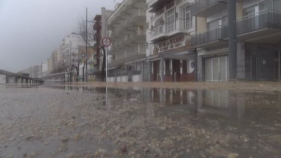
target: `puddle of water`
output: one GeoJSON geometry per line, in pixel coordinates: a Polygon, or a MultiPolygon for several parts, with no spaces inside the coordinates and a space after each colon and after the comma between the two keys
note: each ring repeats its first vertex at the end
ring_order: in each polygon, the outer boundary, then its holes
{"type": "MultiPolygon", "coordinates": [[[[105,136],[107,139],[101,139],[105,142],[107,148],[116,149],[112,142],[118,140],[128,143],[132,140],[133,145],[137,146],[153,144],[155,141],[159,141],[153,147],[149,146],[151,150],[159,151],[161,157],[167,157],[178,154],[172,151],[180,151],[182,157],[205,157],[200,155],[204,153],[206,157],[217,157],[215,155],[225,150],[229,152],[239,153],[239,157],[280,157],[281,139],[281,106],[280,102],[281,96],[281,92],[261,93],[263,92],[241,92],[226,90],[188,90],[157,88],[108,88],[104,87],[100,88],[81,87],[63,86],[55,86],[51,89],[63,90],[54,94],[49,92],[48,97],[53,98],[57,95],[62,95],[63,99],[57,102],[51,102],[50,109],[38,110],[32,113],[32,117],[41,117],[54,119],[60,130],[69,132],[59,133],[64,137],[72,138],[62,150],[62,156],[65,157],[67,152],[81,152],[80,150],[90,151],[92,147],[96,149],[101,147],[95,142],[101,142],[101,140],[89,140],[96,138],[94,134],[105,136]],[[75,133],[85,133],[85,130],[89,132],[84,138],[76,140],[75,133]],[[95,118],[100,112],[100,117],[105,116],[98,125],[94,124],[100,118],[95,118]],[[90,97],[92,99],[86,101],[78,100],[84,97],[86,99],[90,97]],[[61,117],[53,117],[51,113],[55,113],[61,117]],[[74,121],[69,121],[65,116],[69,117],[74,121]],[[72,122],[75,128],[69,127],[72,122]],[[119,117],[118,109],[114,107],[121,109],[119,117]],[[166,150],[160,152],[161,147],[166,150]],[[116,116],[106,115],[111,113],[116,116]],[[122,109],[125,105],[130,109],[126,108],[122,109]],[[217,153],[212,153],[213,149],[217,153]]],[[[25,152],[31,149],[39,151],[45,147],[44,155],[51,155],[47,152],[56,150],[51,146],[61,146],[61,142],[50,140],[50,145],[45,146],[40,142],[23,144],[27,145],[27,149],[23,147],[17,154],[21,155],[25,152]]],[[[2,148],[5,152],[11,153],[17,149],[17,145],[15,144],[6,150],[2,148]]],[[[0,112],[1,116],[9,117],[2,107],[3,113],[0,112]]],[[[15,111],[12,115],[18,116],[23,112],[15,111]]],[[[35,107],[41,101],[37,97],[35,107]]],[[[31,105],[22,106],[22,111],[31,105]]],[[[23,124],[29,122],[28,120],[23,120],[23,124]]],[[[45,93],[36,95],[42,97],[45,93]]],[[[6,106],[8,112],[11,106],[6,106]]],[[[33,97],[31,95],[25,98],[33,97]]],[[[150,155],[148,157],[154,157],[150,155]]]]}
{"type": "Polygon", "coordinates": [[[186,90],[176,89],[154,88],[111,88],[101,87],[97,88],[81,87],[76,87],[66,86],[64,87],[54,87],[52,88],[62,89],[70,91],[76,91],[82,93],[97,93],[111,95],[115,97],[124,99],[124,101],[141,101],[145,103],[158,103],[162,106],[171,109],[175,111],[187,111],[191,113],[199,115],[214,116],[218,116],[235,120],[240,120],[246,118],[250,119],[263,121],[270,120],[281,120],[281,104],[279,104],[281,99],[281,92],[262,93],[260,92],[238,92],[227,90],[214,90],[210,89],[202,90],[186,90]]]}

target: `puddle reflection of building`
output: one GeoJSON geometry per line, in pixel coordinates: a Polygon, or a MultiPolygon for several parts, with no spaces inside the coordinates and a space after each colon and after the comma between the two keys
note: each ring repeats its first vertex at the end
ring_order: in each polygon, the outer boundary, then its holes
{"type": "Polygon", "coordinates": [[[160,103],[163,105],[173,106],[184,105],[195,105],[196,103],[196,90],[188,90],[172,89],[154,88],[155,89],[151,89],[150,92],[151,101],[160,103]]]}
{"type": "Polygon", "coordinates": [[[232,118],[239,119],[243,117],[245,112],[245,105],[243,100],[238,97],[245,95],[242,93],[236,94],[238,93],[226,90],[186,90],[176,89],[154,88],[149,89],[145,88],[109,88],[107,93],[105,88],[96,91],[100,93],[105,93],[106,99],[107,101],[111,99],[108,94],[114,94],[115,97],[121,98],[125,101],[129,101],[137,99],[146,102],[154,102],[159,103],[163,106],[186,106],[185,110],[187,109],[200,114],[213,114],[226,117],[232,118]]]}
{"type": "Polygon", "coordinates": [[[243,99],[240,98],[246,94],[242,93],[236,94],[238,93],[226,90],[191,90],[169,89],[155,88],[150,90],[150,101],[159,103],[164,106],[181,106],[183,105],[188,107],[186,108],[200,114],[212,114],[226,117],[235,119],[239,119],[243,118],[245,111],[245,104],[243,99]]]}
{"type": "Polygon", "coordinates": [[[198,97],[197,101],[198,109],[198,113],[203,114],[211,114],[223,116],[228,117],[234,119],[241,119],[244,117],[245,111],[245,103],[243,99],[240,98],[245,94],[243,93],[239,93],[239,94],[233,91],[225,90],[198,90],[198,97]]]}

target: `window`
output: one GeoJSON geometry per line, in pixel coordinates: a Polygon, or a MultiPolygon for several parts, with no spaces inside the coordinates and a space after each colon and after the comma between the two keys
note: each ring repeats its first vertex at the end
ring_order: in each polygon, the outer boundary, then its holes
{"type": "Polygon", "coordinates": [[[184,21],[183,26],[184,24],[184,29],[188,29],[192,27],[192,17],[190,13],[190,6],[187,6],[183,8],[183,17],[184,21]]]}
{"type": "Polygon", "coordinates": [[[218,28],[219,24],[219,19],[212,21],[207,23],[208,30],[209,29],[213,29],[218,28]]]}
{"type": "Polygon", "coordinates": [[[274,4],[273,7],[274,11],[281,11],[281,1],[279,0],[274,0],[274,4]]]}
{"type": "Polygon", "coordinates": [[[167,32],[171,32],[171,31],[175,30],[175,13],[174,9],[172,9],[167,13],[166,18],[166,30],[167,32]]]}
{"type": "Polygon", "coordinates": [[[222,16],[222,25],[227,25],[228,23],[228,16],[224,16],[223,18],[222,16]]]}
{"type": "Polygon", "coordinates": [[[255,7],[257,6],[252,6],[250,7],[245,9],[244,12],[244,16],[248,16],[256,14],[255,13],[255,7]]]}
{"type": "Polygon", "coordinates": [[[267,10],[273,10],[273,5],[272,1],[267,1],[265,2],[264,2],[259,5],[259,9],[260,11],[267,10]]]}
{"type": "Polygon", "coordinates": [[[241,27],[247,30],[248,31],[254,30],[259,27],[259,18],[254,16],[256,15],[256,14],[256,10],[255,12],[257,6],[255,5],[253,6],[252,6],[248,8],[247,7],[244,11],[244,20],[241,27]]]}

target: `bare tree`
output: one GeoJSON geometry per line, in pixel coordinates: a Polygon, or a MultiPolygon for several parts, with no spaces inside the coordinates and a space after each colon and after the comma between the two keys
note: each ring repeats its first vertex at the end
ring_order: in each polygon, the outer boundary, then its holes
{"type": "Polygon", "coordinates": [[[101,23],[99,22],[95,22],[95,24],[91,23],[90,24],[92,24],[92,27],[87,27],[86,26],[87,23],[89,26],[89,22],[86,23],[86,21],[82,19],[80,19],[78,24],[80,32],[80,33],[82,37],[86,44],[86,37],[88,36],[87,44],[88,46],[96,51],[95,57],[97,58],[97,67],[99,70],[100,62],[100,58],[102,58],[102,61],[101,68],[102,66],[101,73],[100,77],[102,81],[105,81],[105,64],[106,58],[104,52],[105,52],[103,47],[100,42],[101,38],[100,32],[95,31],[93,28],[96,25],[101,25],[101,23]],[[87,32],[86,29],[86,27],[87,28],[87,32]]]}
{"type": "Polygon", "coordinates": [[[58,64],[51,72],[51,74],[59,73],[64,72],[65,72],[66,68],[64,64],[61,62],[59,63],[58,64]]]}

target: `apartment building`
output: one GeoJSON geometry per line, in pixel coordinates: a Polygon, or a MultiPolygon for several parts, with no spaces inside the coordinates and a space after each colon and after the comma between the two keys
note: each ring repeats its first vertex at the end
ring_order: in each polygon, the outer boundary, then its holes
{"type": "Polygon", "coordinates": [[[108,53],[111,58],[111,61],[108,65],[109,68],[108,73],[108,82],[131,82],[148,81],[148,63],[146,59],[146,0],[124,0],[123,2],[118,4],[113,12],[108,19],[108,28],[110,31],[109,35],[112,41],[112,46],[109,48],[108,53]]]}
{"type": "MultiPolygon", "coordinates": [[[[254,80],[280,80],[280,68],[281,62],[280,58],[281,20],[281,0],[237,0],[236,8],[237,24],[237,79],[254,80]]],[[[191,4],[191,13],[196,19],[196,33],[191,39],[191,45],[196,48],[198,55],[198,81],[224,81],[228,80],[229,68],[228,69],[229,61],[228,36],[228,0],[197,0],[191,4]]]]}
{"type": "Polygon", "coordinates": [[[74,33],[72,33],[66,37],[62,40],[62,45],[61,43],[60,49],[62,53],[63,61],[65,68],[66,66],[67,71],[71,71],[72,64],[72,60],[74,56],[72,55],[77,54],[78,54],[78,47],[81,46],[85,46],[86,44],[83,38],[80,34],[74,33]]]}
{"type": "Polygon", "coordinates": [[[53,61],[51,57],[50,58],[49,57],[47,61],[48,67],[48,74],[52,74],[51,73],[53,69],[53,61]]]}
{"type": "Polygon", "coordinates": [[[191,14],[191,2],[194,0],[147,0],[148,9],[147,10],[147,22],[148,26],[147,33],[147,40],[149,44],[147,50],[147,54],[150,65],[149,66],[150,81],[155,82],[155,81],[172,82],[178,82],[195,81],[196,75],[195,71],[196,63],[196,56],[195,49],[191,45],[190,37],[194,34],[195,28],[195,18],[191,14]]]}
{"type": "Polygon", "coordinates": [[[56,49],[58,50],[54,50],[51,55],[52,61],[52,65],[53,63],[52,67],[52,71],[53,73],[57,73],[58,71],[62,71],[63,68],[62,65],[63,62],[61,58],[61,53],[60,49],[56,49]]]}
{"type": "Polygon", "coordinates": [[[48,74],[48,61],[43,62],[41,63],[42,71],[41,77],[47,76],[48,74]]]}
{"type": "Polygon", "coordinates": [[[19,73],[26,74],[30,75],[29,76],[29,77],[34,78],[40,78],[42,73],[42,66],[40,65],[35,65],[37,66],[32,66],[26,69],[19,71],[19,73]]]}

